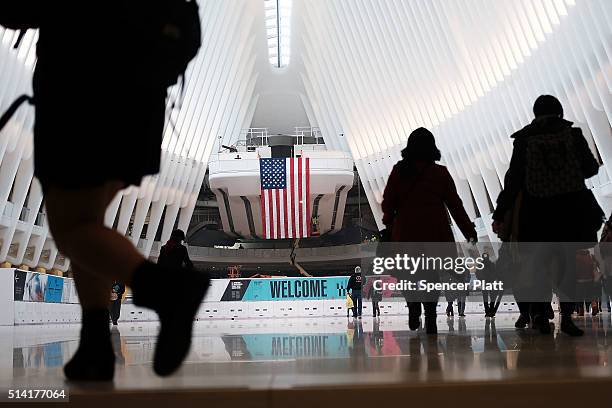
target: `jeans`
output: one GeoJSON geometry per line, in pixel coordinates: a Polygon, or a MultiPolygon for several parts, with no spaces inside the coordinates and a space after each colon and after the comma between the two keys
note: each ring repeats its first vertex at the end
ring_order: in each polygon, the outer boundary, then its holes
{"type": "Polygon", "coordinates": [[[351,294],[351,299],[352,297],[354,307],[353,308],[353,317],[361,316],[362,314],[362,294],[361,290],[353,290],[351,294]]]}
{"type": "Polygon", "coordinates": [[[380,312],[379,301],[372,300],[372,302],[373,316],[376,317],[377,315],[380,316],[380,312]]]}
{"type": "Polygon", "coordinates": [[[109,310],[110,318],[115,325],[120,317],[121,304],[121,300],[120,299],[115,301],[111,301],[110,308],[109,306],[109,310]]]}

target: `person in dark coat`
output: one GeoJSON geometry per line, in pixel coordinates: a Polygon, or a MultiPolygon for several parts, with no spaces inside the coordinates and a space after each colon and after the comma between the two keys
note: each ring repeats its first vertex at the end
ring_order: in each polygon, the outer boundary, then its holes
{"type": "MultiPolygon", "coordinates": [[[[446,167],[436,164],[441,158],[441,154],[435,143],[434,135],[426,128],[418,128],[409,135],[407,146],[402,152],[403,159],[393,167],[384,192],[382,205],[384,226],[390,231],[391,241],[396,242],[427,243],[451,243],[455,241],[448,214],[449,212],[466,239],[476,242],[477,236],[474,225],[469,218],[458,195],[455,184],[446,167]]],[[[436,316],[437,296],[440,294],[432,293],[429,300],[423,302],[411,302],[407,297],[410,327],[414,330],[419,327],[422,303],[425,310],[426,332],[433,334],[437,333],[436,316]]],[[[456,252],[448,255],[456,256],[456,252]]]]}
{"type": "Polygon", "coordinates": [[[114,281],[112,285],[111,292],[111,301],[109,309],[110,319],[111,317],[112,324],[116,326],[120,317],[121,306],[123,294],[125,293],[125,285],[118,281],[114,281]]]}
{"type": "MultiPolygon", "coordinates": [[[[493,214],[493,230],[502,236],[513,241],[536,243],[596,243],[598,230],[603,222],[603,213],[592,194],[584,184],[584,180],[597,174],[599,166],[579,128],[563,118],[563,106],[554,96],[542,95],[535,102],[533,110],[535,118],[531,123],[511,136],[514,141],[513,154],[504,181],[504,188],[497,198],[497,206],[493,214]],[[568,168],[556,173],[556,178],[547,183],[552,187],[559,188],[567,184],[567,176],[575,170],[581,173],[579,184],[571,191],[550,195],[532,191],[535,184],[529,180],[528,167],[530,140],[541,136],[554,137],[557,143],[571,143],[572,156],[559,162],[568,166],[573,165],[577,168],[568,168]]],[[[529,322],[531,313],[534,317],[534,325],[547,335],[551,331],[547,317],[550,302],[533,302],[533,298],[527,299],[520,288],[524,282],[517,282],[513,287],[521,313],[516,323],[516,328],[524,328],[529,322]]],[[[564,268],[565,281],[569,282],[563,289],[570,292],[575,284],[575,249],[569,246],[558,245],[547,249],[560,250],[565,254],[558,264],[564,268]]],[[[579,336],[584,333],[572,323],[571,315],[574,306],[572,302],[561,299],[562,331],[573,336],[579,336]]],[[[551,261],[545,252],[541,251],[532,256],[539,262],[541,276],[551,261]]],[[[551,292],[546,286],[552,284],[536,274],[531,277],[538,279],[540,287],[535,290],[545,294],[551,292]]]]}
{"type": "Polygon", "coordinates": [[[185,239],[185,233],[181,230],[176,230],[172,232],[170,239],[160,248],[160,254],[158,258],[158,265],[160,265],[169,268],[180,268],[185,267],[191,270],[194,266],[189,257],[187,249],[182,243],[185,239]]]}
{"type": "Polygon", "coordinates": [[[347,291],[350,295],[352,299],[353,303],[353,317],[356,318],[361,319],[362,315],[362,299],[363,277],[361,271],[361,266],[356,266],[354,272],[349,279],[347,286],[347,291]]]}
{"type": "Polygon", "coordinates": [[[382,301],[383,297],[383,292],[384,291],[375,289],[374,285],[371,285],[369,289],[367,297],[371,299],[373,316],[374,318],[379,317],[380,317],[380,308],[379,303],[382,301]]]}
{"type": "Polygon", "coordinates": [[[169,78],[165,77],[164,67],[184,62],[178,53],[160,62],[161,45],[175,44],[185,38],[188,31],[169,22],[170,11],[179,3],[169,0],[150,2],[134,1],[102,2],[26,0],[5,0],[0,3],[0,25],[13,30],[37,29],[36,62],[33,75],[34,129],[34,174],[41,183],[50,230],[59,251],[70,259],[82,311],[82,328],[78,350],[64,368],[64,374],[70,381],[111,381],[114,376],[115,361],[108,322],[109,289],[113,280],[120,280],[131,287],[135,304],[154,310],[160,318],[161,327],[156,344],[153,368],[158,375],[169,375],[177,369],[187,355],[191,342],[193,319],[209,285],[209,279],[204,273],[165,270],[148,261],[125,235],[105,226],[106,208],[121,190],[131,185],[140,185],[143,177],[159,173],[169,78]],[[180,296],[168,297],[163,282],[174,274],[181,274],[190,284],[183,288],[180,296]]]}

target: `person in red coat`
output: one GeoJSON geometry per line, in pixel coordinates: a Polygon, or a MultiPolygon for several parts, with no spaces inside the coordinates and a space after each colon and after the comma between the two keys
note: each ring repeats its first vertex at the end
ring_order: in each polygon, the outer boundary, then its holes
{"type": "MultiPolygon", "coordinates": [[[[410,134],[406,148],[402,152],[403,159],[395,165],[389,177],[382,202],[383,223],[390,232],[391,242],[428,243],[450,243],[455,241],[449,216],[449,212],[466,239],[476,242],[477,236],[474,225],[467,214],[459,197],[453,180],[446,167],[436,164],[441,158],[441,154],[436,145],[434,135],[426,128],[418,128],[410,134]]],[[[437,332],[436,321],[437,297],[435,300],[424,302],[426,328],[427,332],[433,334],[437,332]]],[[[421,304],[408,301],[410,326],[414,331],[420,324],[421,304]]]]}

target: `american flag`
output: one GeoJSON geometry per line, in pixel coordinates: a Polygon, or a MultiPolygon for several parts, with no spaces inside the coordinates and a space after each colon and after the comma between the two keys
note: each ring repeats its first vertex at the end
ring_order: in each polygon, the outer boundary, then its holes
{"type": "Polygon", "coordinates": [[[261,199],[263,234],[265,239],[301,238],[310,236],[311,231],[309,198],[310,194],[310,165],[309,158],[262,158],[260,162],[261,190],[261,199]]]}

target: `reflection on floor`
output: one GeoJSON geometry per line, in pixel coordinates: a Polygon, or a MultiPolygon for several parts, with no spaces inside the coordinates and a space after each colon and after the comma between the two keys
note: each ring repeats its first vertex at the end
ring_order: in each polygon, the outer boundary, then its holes
{"type": "MultiPolygon", "coordinates": [[[[463,385],[525,384],[593,382],[597,384],[596,396],[611,397],[612,369],[609,365],[612,354],[611,315],[605,313],[597,317],[576,318],[577,324],[588,332],[583,338],[569,338],[555,330],[554,336],[541,336],[530,330],[519,331],[514,328],[515,315],[501,314],[495,320],[473,315],[466,318],[438,318],[440,332],[437,337],[428,337],[422,331],[409,332],[407,318],[384,317],[379,320],[368,318],[358,321],[336,318],[197,322],[194,336],[194,345],[185,365],[177,375],[164,379],[156,377],[150,369],[157,328],[155,323],[120,325],[112,334],[117,357],[116,378],[112,390],[70,385],[71,398],[75,401],[96,394],[99,398],[121,392],[124,398],[152,391],[175,399],[215,392],[232,389],[234,396],[249,394],[250,405],[272,406],[271,393],[276,391],[324,389],[394,390],[421,387],[455,387],[463,385]]],[[[41,386],[48,388],[66,387],[60,369],[76,349],[79,327],[74,325],[0,327],[0,384],[14,388],[41,386]]],[[[216,395],[228,406],[227,392],[216,395]]],[[[307,398],[325,394],[318,391],[307,393],[307,398]]]]}

